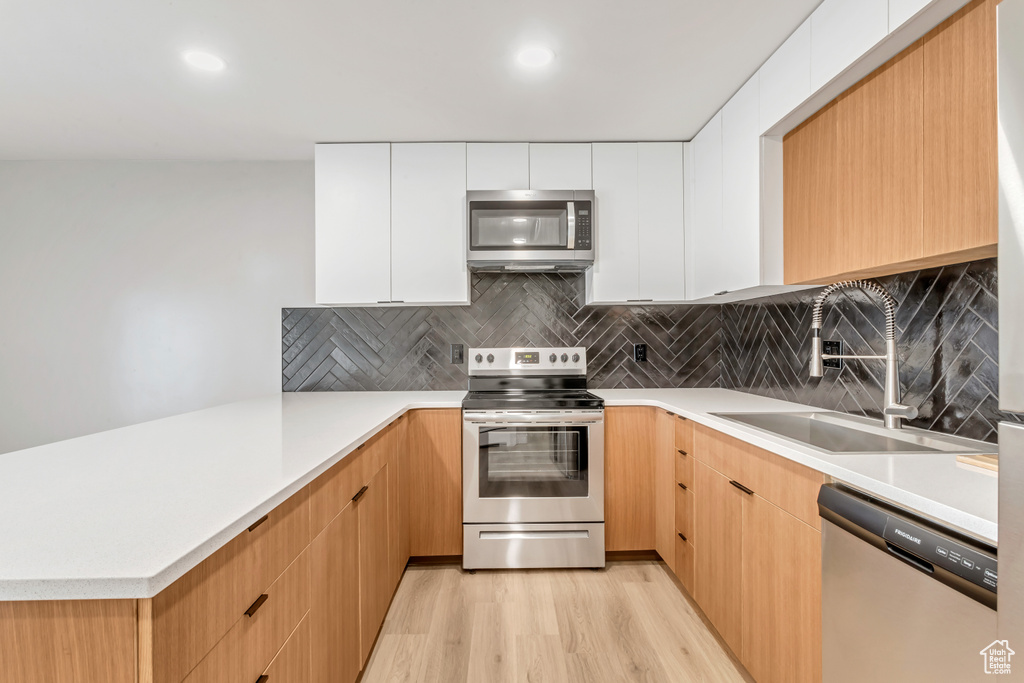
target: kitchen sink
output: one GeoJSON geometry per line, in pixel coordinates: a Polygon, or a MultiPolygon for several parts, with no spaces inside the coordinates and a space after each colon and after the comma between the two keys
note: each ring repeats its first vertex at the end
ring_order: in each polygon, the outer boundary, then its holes
{"type": "Polygon", "coordinates": [[[973,455],[993,452],[994,447],[980,442],[913,428],[894,430],[886,429],[880,421],[828,411],[815,412],[769,413],[712,413],[712,415],[757,429],[785,439],[799,443],[829,454],[937,454],[973,455]]]}

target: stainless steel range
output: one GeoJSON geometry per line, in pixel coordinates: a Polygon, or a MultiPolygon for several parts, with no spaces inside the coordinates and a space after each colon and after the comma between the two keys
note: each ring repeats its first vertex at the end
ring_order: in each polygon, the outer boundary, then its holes
{"type": "Polygon", "coordinates": [[[515,568],[604,567],[604,400],[586,391],[586,349],[579,348],[493,348],[469,349],[469,392],[463,402],[464,569],[515,568]]]}

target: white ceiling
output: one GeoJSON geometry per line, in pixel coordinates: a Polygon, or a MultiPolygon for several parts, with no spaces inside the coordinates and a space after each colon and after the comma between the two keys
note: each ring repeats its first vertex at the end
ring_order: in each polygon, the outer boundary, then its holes
{"type": "Polygon", "coordinates": [[[343,0],[0,0],[0,159],[113,158],[310,159],[316,141],[481,140],[645,140],[690,139],[821,1],[817,0],[423,0],[350,2],[343,0]],[[526,73],[514,63],[516,49],[531,41],[547,44],[556,52],[555,62],[544,74],[526,73]],[[229,65],[221,74],[200,73],[182,64],[182,50],[204,49],[222,56],[229,65]]]}

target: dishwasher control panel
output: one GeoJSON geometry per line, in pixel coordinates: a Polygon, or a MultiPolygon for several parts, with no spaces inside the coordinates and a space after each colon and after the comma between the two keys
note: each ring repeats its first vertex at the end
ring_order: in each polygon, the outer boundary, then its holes
{"type": "Polygon", "coordinates": [[[905,551],[935,566],[940,567],[992,592],[997,592],[997,560],[974,549],[943,536],[938,535],[927,529],[889,514],[884,530],[883,537],[887,543],[905,551]]]}

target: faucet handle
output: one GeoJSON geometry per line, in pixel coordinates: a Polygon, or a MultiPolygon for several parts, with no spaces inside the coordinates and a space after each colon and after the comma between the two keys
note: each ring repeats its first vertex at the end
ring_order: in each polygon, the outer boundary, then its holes
{"type": "Polygon", "coordinates": [[[898,404],[891,404],[884,409],[884,414],[888,416],[897,416],[906,419],[915,419],[919,413],[918,408],[915,407],[896,403],[898,404]]]}

